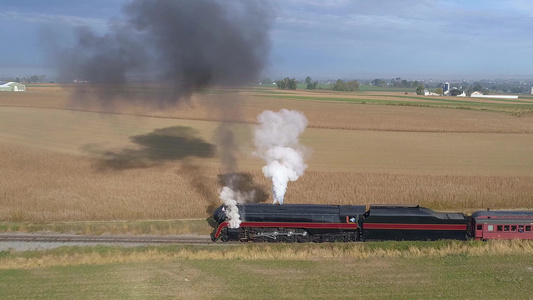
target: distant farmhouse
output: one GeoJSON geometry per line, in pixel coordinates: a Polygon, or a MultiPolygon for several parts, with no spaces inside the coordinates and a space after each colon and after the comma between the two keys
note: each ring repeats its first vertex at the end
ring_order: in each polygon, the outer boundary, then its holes
{"type": "Polygon", "coordinates": [[[6,83],[0,82],[0,91],[25,91],[26,89],[25,85],[15,82],[8,82],[6,83]]]}

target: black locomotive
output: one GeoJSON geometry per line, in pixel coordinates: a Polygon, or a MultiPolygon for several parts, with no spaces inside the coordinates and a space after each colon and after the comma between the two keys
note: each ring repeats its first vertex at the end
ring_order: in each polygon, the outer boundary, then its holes
{"type": "Polygon", "coordinates": [[[366,206],[354,205],[317,205],[289,204],[283,205],[261,204],[238,204],[241,224],[236,228],[230,228],[225,211],[227,207],[221,206],[213,214],[214,230],[211,236],[212,240],[232,241],[277,242],[322,242],[343,241],[341,242],[372,240],[413,240],[466,239],[469,234],[467,217],[461,213],[440,213],[418,206],[397,206],[375,205],[366,210],[366,206]]]}

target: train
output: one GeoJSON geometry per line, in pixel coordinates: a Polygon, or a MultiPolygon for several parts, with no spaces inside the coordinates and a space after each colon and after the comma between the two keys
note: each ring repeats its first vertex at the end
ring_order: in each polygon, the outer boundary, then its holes
{"type": "Polygon", "coordinates": [[[231,226],[226,213],[227,208],[224,204],[216,209],[210,219],[213,230],[211,237],[212,241],[267,242],[349,242],[393,240],[397,241],[408,240],[419,240],[417,241],[451,239],[456,240],[533,239],[533,211],[498,211],[488,210],[475,212],[470,216],[457,212],[439,212],[417,205],[370,205],[368,210],[365,205],[336,205],[290,204],[279,205],[262,203],[237,204],[240,226],[231,226]]]}

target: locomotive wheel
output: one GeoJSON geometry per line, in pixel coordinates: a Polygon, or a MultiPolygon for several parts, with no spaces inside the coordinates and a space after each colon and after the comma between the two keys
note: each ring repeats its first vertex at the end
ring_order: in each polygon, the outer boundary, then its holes
{"type": "Polygon", "coordinates": [[[279,237],[281,237],[277,234],[279,233],[278,229],[273,228],[269,228],[267,231],[271,236],[265,238],[267,242],[271,243],[275,243],[279,242],[279,237]]]}
{"type": "Polygon", "coordinates": [[[253,239],[253,242],[260,243],[265,242],[263,238],[261,237],[257,237],[253,239]]]}
{"type": "Polygon", "coordinates": [[[330,242],[334,242],[335,240],[335,238],[329,235],[324,235],[322,236],[318,239],[319,244],[320,243],[327,242],[329,243],[330,242]]]}
{"type": "Polygon", "coordinates": [[[290,236],[284,237],[285,240],[283,241],[288,243],[292,243],[296,242],[296,237],[294,236],[290,236]]]}
{"type": "Polygon", "coordinates": [[[223,242],[225,242],[229,241],[228,232],[227,233],[227,228],[223,229],[223,230],[220,235],[220,240],[223,242]]]}
{"type": "Polygon", "coordinates": [[[312,236],[307,232],[305,231],[303,232],[308,234],[304,235],[299,235],[297,236],[297,240],[299,243],[303,243],[310,242],[312,240],[312,236]]]}
{"type": "Polygon", "coordinates": [[[287,236],[284,236],[285,242],[293,243],[296,242],[296,237],[298,236],[294,235],[294,230],[290,229],[289,230],[287,233],[287,236]]]}
{"type": "Polygon", "coordinates": [[[343,239],[344,242],[355,242],[356,240],[356,239],[355,235],[345,235],[343,239]]]}
{"type": "Polygon", "coordinates": [[[287,231],[288,235],[282,235],[278,236],[278,240],[281,242],[288,243],[292,243],[296,242],[296,236],[292,234],[294,233],[288,232],[287,231]]]}

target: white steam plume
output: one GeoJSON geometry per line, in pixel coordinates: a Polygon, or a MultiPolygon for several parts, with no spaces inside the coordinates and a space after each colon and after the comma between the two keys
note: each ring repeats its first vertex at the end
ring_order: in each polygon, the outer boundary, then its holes
{"type": "MultiPolygon", "coordinates": [[[[222,201],[226,207],[225,213],[228,219],[227,219],[230,228],[238,228],[241,222],[239,212],[237,205],[239,203],[253,202],[254,200],[256,191],[252,190],[247,192],[240,191],[236,191],[228,186],[224,186],[219,196],[222,201]]],[[[230,185],[234,185],[234,178],[229,180],[230,185]]]]}
{"type": "Polygon", "coordinates": [[[236,195],[234,191],[230,188],[226,186],[222,190],[219,197],[223,202],[226,207],[225,213],[228,219],[227,219],[230,228],[238,228],[241,222],[239,212],[237,205],[236,195]]]}
{"type": "Polygon", "coordinates": [[[307,167],[305,163],[305,158],[307,151],[305,147],[299,144],[299,136],[304,131],[307,126],[308,122],[306,118],[301,112],[283,109],[278,112],[268,111],[262,112],[258,117],[259,126],[255,130],[254,142],[257,148],[256,155],[264,159],[267,165],[262,168],[264,175],[268,178],[272,178],[273,185],[272,190],[275,203],[283,204],[284,198],[289,181],[296,181],[304,172],[307,167]]]}

